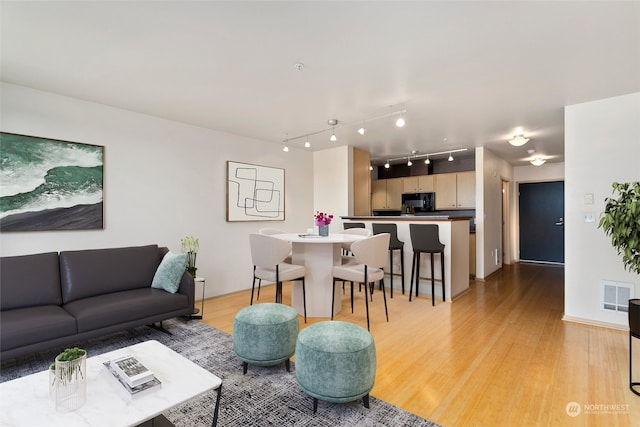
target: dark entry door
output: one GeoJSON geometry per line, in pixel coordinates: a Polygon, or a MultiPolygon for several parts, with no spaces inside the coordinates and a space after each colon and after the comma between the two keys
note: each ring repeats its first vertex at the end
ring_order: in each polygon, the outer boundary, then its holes
{"type": "Polygon", "coordinates": [[[525,183],[519,185],[520,261],[527,261],[553,263],[564,263],[564,181],[555,182],[525,183]]]}

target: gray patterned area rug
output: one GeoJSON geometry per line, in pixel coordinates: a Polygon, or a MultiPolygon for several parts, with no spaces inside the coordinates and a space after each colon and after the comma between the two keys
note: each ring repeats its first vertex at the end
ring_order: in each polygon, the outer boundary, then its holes
{"type": "MultiPolygon", "coordinates": [[[[155,339],[220,377],[223,385],[218,424],[222,427],[231,426],[325,426],[329,427],[346,426],[435,426],[437,425],[371,396],[370,409],[363,408],[362,400],[344,404],[319,402],[317,414],[313,414],[313,401],[298,387],[295,377],[295,364],[291,362],[291,372],[285,371],[284,364],[272,367],[262,367],[250,366],[246,375],[242,375],[242,365],[235,355],[231,336],[200,322],[174,319],[164,322],[164,326],[174,334],[170,336],[148,327],[134,329],[79,343],[77,345],[86,349],[89,357],[151,339],[155,339]]],[[[164,414],[175,426],[194,427],[211,425],[217,392],[213,391],[198,398],[176,407],[164,414]]],[[[46,369],[63,347],[10,361],[2,365],[0,371],[0,381],[6,381],[46,369]]]]}

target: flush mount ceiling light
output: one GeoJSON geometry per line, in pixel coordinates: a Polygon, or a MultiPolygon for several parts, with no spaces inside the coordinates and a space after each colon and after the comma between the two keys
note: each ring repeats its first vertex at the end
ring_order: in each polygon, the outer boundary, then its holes
{"type": "Polygon", "coordinates": [[[536,156],[534,159],[530,160],[530,163],[535,166],[540,166],[546,163],[546,159],[545,159],[540,156],[536,156]]]}
{"type": "Polygon", "coordinates": [[[529,138],[524,137],[523,133],[518,135],[514,135],[514,137],[508,141],[511,145],[516,146],[521,146],[525,144],[529,141],[529,138]]]}

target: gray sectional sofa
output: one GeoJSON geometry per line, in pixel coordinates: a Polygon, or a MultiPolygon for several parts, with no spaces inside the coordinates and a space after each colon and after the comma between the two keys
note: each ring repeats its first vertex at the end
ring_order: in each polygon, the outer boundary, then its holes
{"type": "Polygon", "coordinates": [[[193,314],[194,290],[194,280],[187,272],[182,275],[178,292],[172,293],[151,287],[155,273],[167,249],[152,245],[147,246],[58,252],[0,258],[0,360],[6,360],[54,347],[122,330],[155,323],[172,317],[187,316],[193,314]]]}

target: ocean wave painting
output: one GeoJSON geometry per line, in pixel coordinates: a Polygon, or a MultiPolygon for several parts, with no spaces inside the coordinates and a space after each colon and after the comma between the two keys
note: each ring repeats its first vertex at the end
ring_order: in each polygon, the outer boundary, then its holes
{"type": "Polygon", "coordinates": [[[1,132],[0,137],[0,231],[70,230],[103,229],[103,167],[104,147],[98,146],[1,132]]]}

